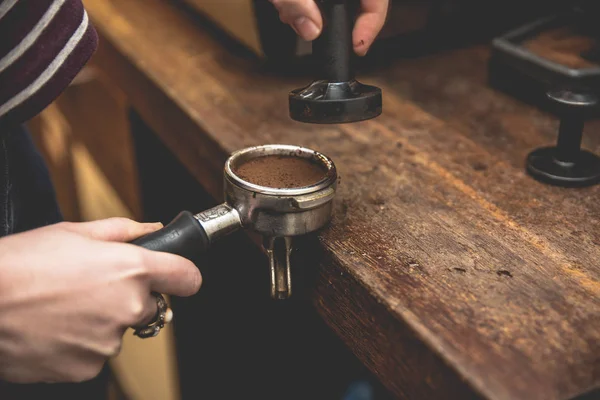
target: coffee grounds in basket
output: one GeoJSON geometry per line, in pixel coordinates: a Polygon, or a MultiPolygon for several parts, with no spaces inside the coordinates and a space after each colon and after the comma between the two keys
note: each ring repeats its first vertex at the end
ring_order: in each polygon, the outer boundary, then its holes
{"type": "Polygon", "coordinates": [[[323,179],[327,172],[325,167],[310,159],[306,158],[291,156],[270,155],[268,156],[262,156],[251,160],[241,165],[234,171],[239,177],[248,182],[258,185],[273,188],[296,188],[308,186],[316,183],[323,179]]]}

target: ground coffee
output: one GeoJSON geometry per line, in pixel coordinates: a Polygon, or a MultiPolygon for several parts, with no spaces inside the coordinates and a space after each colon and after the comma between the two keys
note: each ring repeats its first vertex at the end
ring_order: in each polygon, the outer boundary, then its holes
{"type": "Polygon", "coordinates": [[[234,171],[239,177],[248,182],[258,185],[273,188],[297,188],[312,185],[323,179],[327,172],[325,167],[310,159],[306,158],[290,156],[271,155],[255,158],[241,165],[234,171]]]}

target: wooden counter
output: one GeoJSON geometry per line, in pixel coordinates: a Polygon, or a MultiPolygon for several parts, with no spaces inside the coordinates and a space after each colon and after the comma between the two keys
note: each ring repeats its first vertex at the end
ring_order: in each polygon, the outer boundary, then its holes
{"type": "MultiPolygon", "coordinates": [[[[308,77],[288,78],[267,73],[251,59],[231,52],[169,3],[156,0],[86,0],[87,9],[102,39],[95,63],[120,86],[138,112],[206,190],[221,200],[222,164],[232,151],[248,146],[269,143],[297,144],[316,149],[334,158],[342,178],[331,226],[319,235],[317,279],[307,296],[327,323],[392,392],[401,398],[420,399],[568,399],[600,385],[600,186],[584,189],[560,189],[537,183],[523,173],[526,153],[539,146],[551,144],[556,140],[557,119],[489,88],[485,78],[488,49],[476,47],[420,58],[395,61],[359,79],[382,87],[384,95],[384,114],[375,120],[350,125],[316,126],[292,122],[287,113],[287,91],[307,83],[308,77]]],[[[599,124],[589,124],[584,146],[600,154],[599,124]]]]}

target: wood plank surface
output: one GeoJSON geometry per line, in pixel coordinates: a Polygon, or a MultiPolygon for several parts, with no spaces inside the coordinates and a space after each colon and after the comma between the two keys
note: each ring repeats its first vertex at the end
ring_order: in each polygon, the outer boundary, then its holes
{"type": "MultiPolygon", "coordinates": [[[[485,84],[487,48],[473,48],[409,60],[396,60],[359,78],[383,88],[385,113],[377,119],[350,125],[314,126],[290,121],[287,111],[287,91],[308,83],[309,76],[285,77],[266,72],[255,60],[229,51],[198,24],[166,2],[155,0],[86,0],[89,14],[101,36],[101,47],[94,62],[120,86],[143,117],[204,187],[220,200],[222,163],[232,151],[251,145],[277,143],[302,145],[322,151],[334,159],[342,177],[331,226],[319,234],[316,245],[300,249],[300,256],[317,263],[316,278],[305,292],[331,327],[399,398],[568,399],[600,385],[600,186],[584,189],[561,189],[539,184],[524,174],[523,161],[528,151],[556,140],[556,119],[493,90],[485,84]]],[[[589,133],[584,144],[599,153],[600,137],[589,133]]]]}

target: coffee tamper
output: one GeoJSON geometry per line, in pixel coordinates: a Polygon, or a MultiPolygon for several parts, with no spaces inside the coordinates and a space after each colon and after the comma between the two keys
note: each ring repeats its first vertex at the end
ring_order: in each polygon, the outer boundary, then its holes
{"type": "Polygon", "coordinates": [[[323,29],[321,35],[313,43],[313,55],[318,64],[318,77],[309,86],[292,91],[289,95],[289,108],[291,119],[302,122],[324,124],[353,122],[370,119],[376,117],[382,113],[382,94],[379,88],[363,84],[355,79],[352,63],[353,52],[352,33],[356,11],[359,2],[355,0],[317,0],[323,19],[323,29]]]}
{"type": "Polygon", "coordinates": [[[292,296],[290,258],[293,237],[313,232],[325,226],[331,218],[332,203],[337,185],[337,174],[335,165],[331,159],[321,153],[302,147],[286,145],[264,145],[244,149],[233,153],[226,162],[224,170],[224,189],[225,203],[194,215],[188,211],[183,211],[172,221],[162,229],[137,239],[131,243],[153,250],[176,254],[192,260],[205,251],[216,241],[241,228],[252,230],[263,236],[263,245],[269,258],[271,286],[271,297],[277,299],[285,299],[292,296]],[[260,186],[242,179],[236,172],[240,166],[254,159],[266,156],[303,157],[323,168],[323,178],[307,186],[292,188],[275,188],[260,186]]]}
{"type": "Polygon", "coordinates": [[[558,138],[556,146],[536,149],[528,155],[526,164],[528,173],[535,178],[546,183],[566,187],[588,186],[600,182],[600,157],[581,149],[581,143],[584,127],[585,115],[586,111],[596,106],[599,100],[593,93],[585,92],[579,92],[563,89],[548,92],[547,96],[559,109],[561,117],[558,138]]]}

